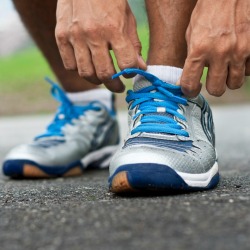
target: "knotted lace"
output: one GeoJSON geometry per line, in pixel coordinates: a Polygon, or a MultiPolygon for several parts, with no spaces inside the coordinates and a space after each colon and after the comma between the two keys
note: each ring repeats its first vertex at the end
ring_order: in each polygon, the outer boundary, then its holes
{"type": "Polygon", "coordinates": [[[137,91],[128,90],[127,95],[126,101],[131,105],[130,108],[132,109],[138,107],[137,113],[133,116],[133,120],[137,119],[141,115],[139,125],[134,128],[131,132],[132,135],[139,132],[156,133],[163,133],[183,136],[188,137],[189,135],[187,131],[176,121],[176,117],[186,122],[186,118],[179,112],[179,104],[187,105],[187,100],[182,97],[181,87],[177,86],[164,82],[155,76],[142,70],[136,69],[130,68],[132,69],[126,69],[117,74],[112,77],[115,78],[121,76],[119,75],[128,74],[137,74],[141,75],[153,85],[145,87],[137,91]]]}
{"type": "Polygon", "coordinates": [[[47,128],[46,132],[36,137],[35,139],[39,139],[44,137],[57,136],[61,137],[64,136],[62,129],[65,125],[69,124],[73,125],[74,124],[74,120],[79,118],[80,116],[84,115],[84,112],[89,110],[93,110],[97,111],[100,110],[100,107],[94,106],[95,102],[92,102],[85,106],[77,106],[73,105],[64,92],[58,85],[48,78],[45,78],[50,84],[52,86],[51,90],[51,94],[55,100],[57,100],[61,104],[58,109],[53,120],[49,125],[47,128]]]}

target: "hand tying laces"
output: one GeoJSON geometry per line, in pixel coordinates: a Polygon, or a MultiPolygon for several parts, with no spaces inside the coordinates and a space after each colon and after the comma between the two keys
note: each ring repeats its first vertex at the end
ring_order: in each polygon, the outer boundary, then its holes
{"type": "Polygon", "coordinates": [[[137,91],[128,90],[127,95],[126,101],[131,104],[130,108],[132,109],[138,106],[138,112],[133,116],[133,120],[134,120],[141,116],[139,125],[134,128],[131,132],[132,135],[139,132],[156,133],[163,133],[183,136],[188,137],[189,135],[187,131],[173,118],[177,117],[185,122],[187,120],[182,114],[178,112],[179,108],[179,104],[187,105],[187,100],[182,97],[181,87],[177,86],[164,82],[155,76],[142,70],[136,69],[130,68],[132,69],[126,69],[113,76],[113,78],[119,77],[120,75],[127,74],[137,74],[141,75],[153,85],[141,89],[137,91]]]}

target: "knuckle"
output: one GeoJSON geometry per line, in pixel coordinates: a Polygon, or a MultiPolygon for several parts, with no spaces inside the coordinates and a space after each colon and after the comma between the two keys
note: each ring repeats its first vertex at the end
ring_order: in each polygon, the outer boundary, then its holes
{"type": "Polygon", "coordinates": [[[63,62],[64,68],[69,71],[73,71],[77,70],[77,66],[75,61],[74,58],[69,57],[68,55],[64,54],[61,53],[61,57],[63,62]]]}
{"type": "Polygon", "coordinates": [[[75,61],[69,58],[65,57],[63,57],[63,60],[64,68],[69,71],[73,71],[77,70],[77,66],[75,61]]]}
{"type": "Polygon", "coordinates": [[[214,49],[214,50],[218,57],[219,56],[224,57],[230,55],[231,57],[234,53],[235,55],[236,47],[234,41],[229,41],[221,40],[221,41],[217,43],[214,49]]]}
{"type": "Polygon", "coordinates": [[[93,22],[86,22],[83,26],[82,30],[83,32],[86,36],[90,36],[95,34],[98,33],[99,27],[98,29],[98,25],[97,25],[93,22]]]}
{"type": "Polygon", "coordinates": [[[120,62],[119,63],[120,70],[121,68],[122,70],[128,68],[137,67],[137,59],[136,61],[133,57],[133,59],[130,59],[124,60],[120,62]]]}
{"type": "Polygon", "coordinates": [[[110,70],[106,69],[104,70],[102,70],[98,72],[97,73],[98,78],[102,81],[106,81],[111,80],[112,74],[112,72],[110,70]]]}
{"type": "Polygon", "coordinates": [[[210,50],[210,45],[206,42],[198,40],[194,41],[193,41],[190,48],[191,52],[193,52],[195,54],[204,54],[202,53],[206,52],[210,50]]]}
{"type": "Polygon", "coordinates": [[[142,49],[142,45],[141,42],[137,40],[138,41],[134,41],[133,44],[133,46],[139,51],[143,50],[142,49]]]}
{"type": "Polygon", "coordinates": [[[216,51],[217,56],[222,57],[223,57],[229,54],[231,50],[231,47],[229,46],[225,46],[221,45],[223,46],[217,46],[219,47],[215,48],[215,53],[216,51]]]}
{"type": "Polygon", "coordinates": [[[64,63],[64,66],[67,71],[73,71],[77,70],[77,69],[76,65],[71,64],[67,63],[64,63]]]}
{"type": "Polygon", "coordinates": [[[56,39],[58,43],[63,44],[67,43],[68,41],[68,33],[65,29],[57,28],[56,27],[55,33],[56,39]]]}
{"type": "Polygon", "coordinates": [[[80,28],[78,24],[79,23],[74,22],[76,23],[72,23],[69,29],[70,36],[74,38],[77,38],[79,36],[80,32],[80,28]]]}
{"type": "Polygon", "coordinates": [[[94,77],[95,73],[94,75],[94,71],[87,69],[89,70],[85,69],[87,70],[82,69],[77,71],[79,72],[78,73],[80,77],[85,78],[90,78],[94,77]]]}

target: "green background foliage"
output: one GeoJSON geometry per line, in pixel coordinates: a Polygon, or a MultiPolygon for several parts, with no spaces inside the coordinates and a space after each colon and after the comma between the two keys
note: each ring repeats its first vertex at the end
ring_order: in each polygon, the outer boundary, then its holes
{"type": "MultiPolygon", "coordinates": [[[[32,45],[26,49],[7,57],[0,58],[0,114],[8,115],[13,114],[30,113],[45,112],[52,111],[55,107],[55,102],[51,100],[49,93],[49,85],[43,80],[46,75],[56,81],[55,77],[50,69],[40,51],[33,45],[32,45]]],[[[146,61],[149,41],[148,40],[148,30],[147,19],[144,7],[144,1],[140,0],[129,0],[132,5],[132,9],[136,16],[137,20],[139,36],[143,46],[142,55],[146,61]]],[[[250,85],[248,82],[240,91],[228,92],[226,96],[221,99],[221,103],[249,101],[250,99],[250,85]]],[[[130,80],[124,80],[126,84],[127,88],[131,88],[132,84],[130,80]]],[[[219,102],[217,98],[210,98],[212,102],[219,102]]],[[[125,108],[124,102],[118,102],[120,103],[119,107],[125,108]]],[[[207,70],[205,69],[204,74],[202,79],[205,80],[207,70]]],[[[117,70],[119,70],[116,63],[115,62],[117,70]]],[[[123,99],[124,95],[120,98],[123,99]]]]}

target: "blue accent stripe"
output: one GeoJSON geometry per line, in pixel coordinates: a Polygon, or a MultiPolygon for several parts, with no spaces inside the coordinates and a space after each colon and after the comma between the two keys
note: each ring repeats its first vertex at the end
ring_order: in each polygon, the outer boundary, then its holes
{"type": "Polygon", "coordinates": [[[203,96],[204,103],[203,107],[201,109],[202,114],[201,119],[201,124],[204,132],[208,139],[212,144],[214,147],[215,145],[215,141],[214,126],[212,112],[207,102],[203,96]],[[206,119],[206,113],[207,115],[207,122],[206,119]]]}
{"type": "Polygon", "coordinates": [[[144,137],[136,137],[134,138],[128,139],[123,147],[124,148],[131,146],[138,146],[145,145],[149,145],[161,148],[168,148],[176,150],[181,152],[185,152],[192,149],[193,145],[193,141],[189,140],[190,141],[175,141],[160,139],[144,137]]]}

